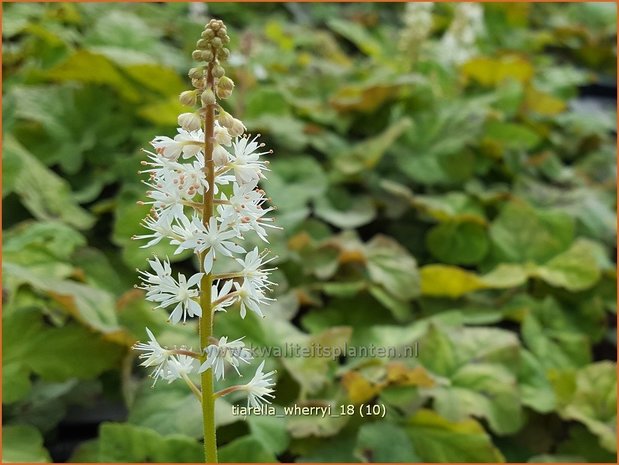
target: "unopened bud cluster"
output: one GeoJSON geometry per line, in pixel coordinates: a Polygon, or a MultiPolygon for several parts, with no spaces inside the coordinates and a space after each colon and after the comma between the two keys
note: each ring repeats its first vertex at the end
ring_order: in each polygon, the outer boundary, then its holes
{"type": "MultiPolygon", "coordinates": [[[[192,53],[192,58],[199,64],[189,70],[188,75],[191,79],[195,90],[182,92],[179,98],[182,105],[193,106],[200,104],[203,110],[210,106],[215,106],[218,123],[227,130],[231,137],[237,137],[243,135],[245,128],[241,121],[233,117],[217,104],[217,99],[227,99],[232,95],[235,85],[232,79],[225,75],[225,70],[221,63],[226,61],[230,53],[226,46],[230,41],[226,27],[222,21],[213,19],[206,26],[199,39],[196,43],[196,48],[192,53]]],[[[197,127],[195,118],[190,118],[191,113],[185,113],[179,117],[179,125],[186,130],[190,131],[197,127]]]]}

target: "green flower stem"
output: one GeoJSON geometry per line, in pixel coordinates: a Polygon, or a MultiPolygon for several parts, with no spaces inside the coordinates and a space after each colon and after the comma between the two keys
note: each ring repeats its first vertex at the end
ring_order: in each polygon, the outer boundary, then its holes
{"type": "MultiPolygon", "coordinates": [[[[212,368],[201,373],[201,387],[204,440],[205,463],[217,463],[217,450],[215,416],[215,400],[213,396],[214,387],[212,368]]],[[[209,188],[204,195],[202,213],[203,224],[207,225],[213,214],[214,163],[212,159],[213,149],[215,110],[215,105],[209,104],[204,109],[204,130],[205,138],[204,142],[205,172],[209,188]]],[[[211,301],[211,288],[213,280],[212,272],[204,275],[201,281],[200,303],[202,310],[202,315],[199,322],[199,328],[200,350],[206,348],[213,333],[213,313],[211,301]]],[[[207,70],[207,88],[214,89],[214,80],[212,72],[213,64],[209,63],[207,70]]],[[[200,268],[204,273],[204,256],[205,252],[200,257],[200,268]]]]}
{"type": "Polygon", "coordinates": [[[202,394],[200,390],[191,380],[186,374],[183,374],[182,377],[183,379],[192,391],[201,402],[202,394]]]}

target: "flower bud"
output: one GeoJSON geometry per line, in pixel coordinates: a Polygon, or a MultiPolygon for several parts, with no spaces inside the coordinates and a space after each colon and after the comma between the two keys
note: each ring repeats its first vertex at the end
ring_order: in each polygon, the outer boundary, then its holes
{"type": "Polygon", "coordinates": [[[216,86],[216,95],[221,99],[229,99],[232,94],[232,90],[228,90],[218,86],[217,88],[216,86]]]}
{"type": "Polygon", "coordinates": [[[212,74],[213,72],[213,76],[217,78],[221,78],[224,76],[225,72],[224,68],[222,66],[218,65],[216,65],[213,69],[212,74]]]}
{"type": "Polygon", "coordinates": [[[201,120],[199,116],[195,113],[183,113],[178,116],[178,122],[179,126],[188,131],[193,131],[197,130],[201,128],[201,120]]]}
{"type": "Polygon", "coordinates": [[[224,26],[217,31],[216,36],[222,39],[227,36],[227,31],[225,26],[224,26]]]}
{"type": "Polygon", "coordinates": [[[202,59],[202,53],[204,53],[200,50],[194,50],[192,53],[192,59],[195,61],[201,61],[202,59]]]}
{"type": "Polygon", "coordinates": [[[188,75],[190,78],[194,79],[198,79],[204,76],[204,68],[202,67],[194,67],[189,70],[188,75]]]}
{"type": "Polygon", "coordinates": [[[223,45],[222,40],[218,37],[213,37],[215,38],[211,39],[211,45],[215,48],[221,48],[223,45]]]}
{"type": "Polygon", "coordinates": [[[216,125],[214,131],[214,136],[216,143],[225,146],[229,146],[232,142],[231,137],[227,129],[222,126],[216,125]]]}
{"type": "Polygon", "coordinates": [[[204,88],[205,86],[205,82],[204,78],[200,78],[198,79],[192,79],[192,84],[195,88],[200,89],[204,88]]]}
{"type": "Polygon", "coordinates": [[[201,100],[203,105],[212,105],[216,103],[216,100],[215,95],[211,89],[207,89],[202,93],[201,98],[201,100]]]}
{"type": "Polygon", "coordinates": [[[228,128],[228,131],[232,137],[236,137],[241,136],[244,132],[246,128],[245,127],[241,121],[233,117],[233,121],[232,126],[228,128]]]}
{"type": "Polygon", "coordinates": [[[201,60],[204,61],[208,62],[212,61],[214,57],[212,51],[208,50],[204,50],[202,51],[201,52],[201,60]]]}
{"type": "Polygon", "coordinates": [[[197,48],[203,50],[208,48],[210,44],[209,45],[209,40],[205,39],[199,39],[196,43],[197,48]]]}
{"type": "Polygon", "coordinates": [[[229,58],[230,54],[230,51],[226,48],[222,48],[217,51],[217,56],[220,61],[225,61],[229,58]]]}
{"type": "Polygon", "coordinates": [[[214,164],[218,167],[223,166],[227,164],[229,160],[229,154],[221,145],[217,144],[214,148],[212,153],[214,164]]]}
{"type": "Polygon", "coordinates": [[[223,89],[231,91],[233,90],[235,86],[233,81],[228,77],[224,76],[219,79],[217,86],[222,88],[223,89]]]}
{"type": "Polygon", "coordinates": [[[205,39],[211,39],[215,36],[215,32],[211,29],[207,27],[201,34],[201,37],[205,39]]]}
{"type": "Polygon", "coordinates": [[[179,96],[179,100],[181,104],[188,106],[194,106],[196,103],[196,92],[194,91],[183,91],[179,96]]]}
{"type": "Polygon", "coordinates": [[[219,20],[216,20],[212,19],[207,26],[215,32],[217,32],[223,26],[223,22],[219,20]]]}
{"type": "MultiPolygon", "coordinates": [[[[228,128],[232,126],[234,119],[231,115],[221,108],[218,116],[218,120],[221,125],[226,128],[228,128]]],[[[228,144],[223,144],[226,145],[228,144]]]]}

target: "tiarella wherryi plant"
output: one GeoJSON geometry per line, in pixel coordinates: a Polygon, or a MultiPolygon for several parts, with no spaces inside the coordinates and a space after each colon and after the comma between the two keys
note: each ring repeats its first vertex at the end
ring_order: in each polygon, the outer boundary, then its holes
{"type": "Polygon", "coordinates": [[[232,304],[238,304],[241,317],[245,317],[248,310],[264,317],[261,307],[273,300],[266,296],[273,284],[269,279],[269,270],[263,266],[272,260],[255,248],[245,251],[240,242],[246,234],[255,234],[263,241],[267,241],[267,227],[274,227],[266,214],[273,208],[264,206],[267,199],[258,184],[268,164],[260,158],[267,153],[257,139],[244,134],[246,127],[221,107],[217,100],[229,98],[235,86],[221,65],[229,56],[227,31],[222,21],[211,20],[202,33],[192,58],[200,64],[189,71],[194,89],[181,93],[180,100],[185,106],[200,106],[196,111],[180,114],[178,134],[173,138],[158,135],[151,143],[156,151],[147,153],[148,195],[151,211],[144,223],[151,233],[136,238],[149,240],[145,248],[167,239],[176,249],[175,254],[191,249],[199,259],[200,272],[188,277],[180,273],[174,276],[168,259],[154,257],[149,263],[152,270],[140,272],[147,299],[170,311],[169,321],[175,324],[192,317],[199,317],[199,348],[197,352],[187,347],[170,349],[161,346],[147,327],[149,342],[136,344],[135,349],[140,352],[141,365],[152,368],[152,377],[170,382],[180,379],[184,380],[201,402],[204,425],[205,458],[207,462],[217,462],[214,404],[217,397],[240,391],[247,395],[248,406],[258,407],[273,397],[273,372],[264,373],[264,360],[249,383],[230,387],[214,392],[214,380],[223,379],[228,364],[239,374],[239,365],[251,363],[252,354],[241,339],[229,341],[226,336],[214,337],[213,326],[215,312],[225,312],[232,304]],[[213,270],[216,260],[231,260],[238,271],[218,273],[213,270]],[[200,372],[201,385],[196,387],[188,374],[200,372]],[[221,191],[219,186],[227,186],[228,195],[221,191]]]}

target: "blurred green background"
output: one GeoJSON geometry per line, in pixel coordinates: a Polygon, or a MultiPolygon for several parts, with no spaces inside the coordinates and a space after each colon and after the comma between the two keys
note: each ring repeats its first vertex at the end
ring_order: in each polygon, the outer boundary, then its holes
{"type": "MultiPolygon", "coordinates": [[[[221,461],[353,461],[378,462],[615,461],[616,443],[616,144],[616,8],[614,3],[564,4],[417,4],[42,4],[3,4],[3,461],[201,462],[201,427],[198,404],[183,384],[153,384],[128,348],[150,327],[165,345],[197,345],[196,325],[168,326],[166,311],[154,311],[133,286],[150,253],[130,240],[148,210],[135,204],[146,191],[137,172],[151,138],[175,133],[178,93],[186,88],[192,45],[210,16],[226,21],[234,51],[226,70],[238,86],[227,108],[274,149],[269,180],[262,185],[278,207],[278,222],[285,230],[272,234],[270,247],[278,256],[277,299],[264,322],[231,310],[216,322],[216,333],[275,348],[285,344],[419,347],[417,358],[271,358],[266,368],[278,370],[276,406],[293,405],[385,405],[386,416],[234,418],[229,401],[217,404],[221,461]]],[[[180,271],[196,269],[188,255],[174,256],[162,245],[154,252],[171,255],[180,271]]]]}

